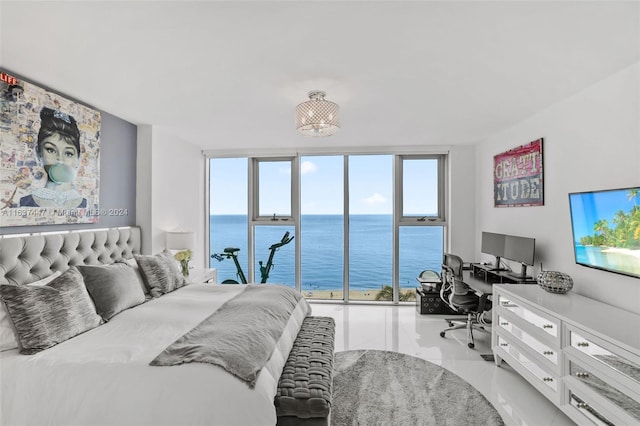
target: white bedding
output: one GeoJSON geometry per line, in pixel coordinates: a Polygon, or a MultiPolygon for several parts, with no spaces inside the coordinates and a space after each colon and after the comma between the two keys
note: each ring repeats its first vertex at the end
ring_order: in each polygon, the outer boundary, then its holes
{"type": "Polygon", "coordinates": [[[119,314],[106,324],[32,356],[21,355],[15,350],[0,353],[1,404],[0,425],[185,425],[276,425],[274,401],[280,374],[304,318],[311,309],[304,298],[299,302],[271,358],[260,374],[254,390],[221,368],[208,364],[193,363],[169,367],[149,366],[149,362],[168,346],[199,323],[227,300],[245,289],[239,285],[192,284],[119,314]]]}

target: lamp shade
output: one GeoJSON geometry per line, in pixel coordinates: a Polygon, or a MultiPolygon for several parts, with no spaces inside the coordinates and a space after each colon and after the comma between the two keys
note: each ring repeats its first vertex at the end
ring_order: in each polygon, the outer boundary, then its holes
{"type": "Polygon", "coordinates": [[[313,91],[308,94],[310,100],[299,104],[296,108],[296,130],[303,135],[319,137],[332,135],[338,131],[340,127],[339,114],[339,107],[336,103],[325,100],[326,92],[318,91],[313,91]]]}
{"type": "Polygon", "coordinates": [[[185,250],[187,249],[192,250],[195,245],[195,233],[188,231],[175,231],[171,232],[167,232],[166,237],[166,245],[167,249],[174,250],[185,250]]]}

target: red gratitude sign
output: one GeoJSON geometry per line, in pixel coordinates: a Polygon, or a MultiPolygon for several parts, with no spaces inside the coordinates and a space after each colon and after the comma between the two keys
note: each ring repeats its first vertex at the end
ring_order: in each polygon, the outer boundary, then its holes
{"type": "Polygon", "coordinates": [[[15,77],[11,76],[10,75],[3,72],[0,72],[0,81],[7,83],[9,85],[15,85],[19,82],[18,81],[15,77]]]}
{"type": "Polygon", "coordinates": [[[493,172],[494,176],[494,207],[531,206],[539,206],[544,205],[543,190],[543,173],[542,138],[494,156],[493,172]]]}

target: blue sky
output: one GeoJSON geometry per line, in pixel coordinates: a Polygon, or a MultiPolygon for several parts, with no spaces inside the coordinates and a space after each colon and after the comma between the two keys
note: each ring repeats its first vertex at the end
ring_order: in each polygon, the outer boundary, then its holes
{"type": "MultiPolygon", "coordinates": [[[[391,214],[393,207],[393,195],[392,172],[393,155],[359,155],[349,157],[350,182],[349,189],[351,214],[391,214]]],[[[301,202],[302,214],[343,214],[343,156],[302,156],[301,161],[301,202]]],[[[247,159],[214,159],[211,163],[211,214],[247,214],[247,159]]],[[[404,162],[404,210],[406,214],[424,215],[436,213],[437,195],[433,189],[437,187],[437,169],[435,160],[412,160],[404,162]]],[[[286,162],[261,165],[261,213],[272,212],[282,214],[290,209],[288,198],[291,172],[286,162]]]]}
{"type": "MultiPolygon", "coordinates": [[[[628,189],[572,194],[570,196],[574,236],[574,240],[578,241],[581,237],[594,234],[593,228],[595,223],[601,219],[606,219],[609,225],[612,226],[612,220],[615,214],[621,209],[627,214],[634,205],[634,200],[629,200],[628,195],[628,189]]],[[[640,204],[640,199],[636,199],[635,203],[640,204]]]]}

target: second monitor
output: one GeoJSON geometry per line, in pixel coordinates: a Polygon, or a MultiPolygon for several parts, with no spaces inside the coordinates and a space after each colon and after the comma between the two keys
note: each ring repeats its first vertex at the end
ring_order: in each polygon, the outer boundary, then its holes
{"type": "Polygon", "coordinates": [[[496,257],[495,270],[502,270],[500,266],[502,258],[521,263],[522,267],[520,273],[510,273],[510,275],[521,278],[526,277],[526,265],[533,266],[535,255],[535,239],[533,238],[486,232],[482,231],[481,252],[487,254],[492,255],[496,257]]]}

